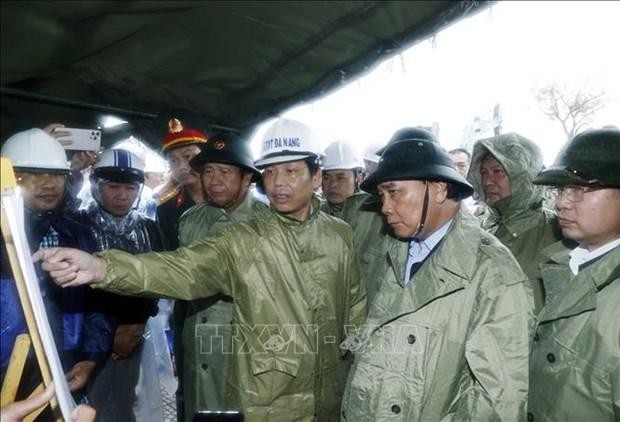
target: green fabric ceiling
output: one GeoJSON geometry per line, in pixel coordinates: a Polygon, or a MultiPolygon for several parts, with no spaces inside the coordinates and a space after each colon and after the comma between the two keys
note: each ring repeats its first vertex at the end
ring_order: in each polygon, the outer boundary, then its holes
{"type": "Polygon", "coordinates": [[[223,127],[246,133],[263,120],[299,102],[324,94],[368,70],[379,61],[436,32],[444,26],[485,6],[485,2],[471,1],[121,1],[1,1],[2,140],[15,130],[52,121],[62,121],[70,125],[93,126],[101,111],[95,111],[96,105],[123,109],[114,114],[129,119],[135,129],[153,144],[158,144],[168,119],[173,113],[208,131],[223,127]],[[78,106],[58,105],[64,100],[90,104],[78,106]]]}

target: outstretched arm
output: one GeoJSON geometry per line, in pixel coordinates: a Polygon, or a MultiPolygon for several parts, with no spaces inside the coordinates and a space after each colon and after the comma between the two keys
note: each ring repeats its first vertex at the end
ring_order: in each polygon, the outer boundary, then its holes
{"type": "Polygon", "coordinates": [[[107,266],[106,261],[102,259],[77,249],[69,248],[51,248],[38,250],[33,256],[33,261],[37,262],[41,261],[43,269],[48,272],[57,284],[66,287],[97,283],[103,281],[107,273],[107,266]]]}
{"type": "Polygon", "coordinates": [[[116,294],[149,297],[167,297],[188,300],[211,296],[220,292],[232,296],[231,280],[236,278],[230,275],[236,273],[238,264],[234,259],[229,242],[234,236],[220,236],[196,242],[190,246],[163,253],[153,252],[135,255],[116,250],[107,251],[94,256],[75,249],[59,248],[38,251],[33,257],[37,261],[42,261],[42,268],[49,272],[56,283],[64,287],[91,284],[116,294]]]}

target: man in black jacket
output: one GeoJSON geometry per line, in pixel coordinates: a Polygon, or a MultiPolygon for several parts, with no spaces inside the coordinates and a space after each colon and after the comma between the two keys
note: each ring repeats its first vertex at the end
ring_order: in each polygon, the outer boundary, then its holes
{"type": "MultiPolygon", "coordinates": [[[[14,167],[18,184],[24,197],[26,233],[31,252],[44,248],[63,246],[70,246],[86,251],[95,252],[95,242],[88,228],[66,217],[63,212],[67,196],[66,181],[69,170],[64,149],[55,139],[40,129],[31,129],[16,134],[7,140],[2,149],[2,155],[10,159],[14,167]]],[[[70,388],[78,400],[97,363],[103,362],[110,349],[112,337],[110,322],[103,314],[95,312],[87,300],[86,293],[87,289],[77,288],[66,289],[58,288],[40,268],[36,266],[40,290],[44,301],[48,318],[63,367],[67,373],[70,388]]],[[[14,283],[3,247],[2,262],[2,280],[1,285],[2,376],[5,370],[16,336],[26,331],[26,326],[14,283]]],[[[40,372],[33,359],[27,363],[18,398],[28,394],[40,381],[40,372]]]]}
{"type": "MultiPolygon", "coordinates": [[[[94,201],[87,210],[78,215],[79,220],[88,225],[96,241],[96,251],[115,249],[136,253],[163,250],[161,236],[155,222],[137,212],[137,204],[144,181],[144,163],[137,155],[122,149],[110,149],[103,153],[93,167],[91,178],[91,191],[94,201]]],[[[157,313],[157,300],[104,293],[99,302],[99,309],[111,318],[115,326],[115,335],[111,355],[98,375],[89,393],[91,400],[98,412],[97,416],[99,421],[135,421],[133,409],[136,399],[135,388],[139,377],[143,335],[148,318],[157,313]]]]}

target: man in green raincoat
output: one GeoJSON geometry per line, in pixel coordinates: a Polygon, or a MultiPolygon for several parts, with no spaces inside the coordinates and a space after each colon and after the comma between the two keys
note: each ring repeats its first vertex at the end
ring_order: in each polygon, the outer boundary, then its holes
{"type": "MultiPolygon", "coordinates": [[[[347,199],[343,207],[341,217],[353,228],[353,237],[361,269],[367,284],[367,303],[371,304],[385,274],[391,271],[387,253],[390,248],[408,248],[408,241],[395,237],[381,213],[381,202],[379,198],[366,192],[358,192],[347,199]]],[[[397,142],[409,142],[422,140],[438,143],[434,135],[430,132],[420,127],[405,127],[396,131],[387,144],[377,150],[376,154],[380,155],[384,152],[386,147],[397,142]]]]}
{"type": "Polygon", "coordinates": [[[362,158],[350,143],[339,141],[331,143],[325,150],[322,166],[322,193],[325,199],[321,204],[321,210],[330,215],[341,218],[343,206],[346,200],[354,194],[359,191],[359,186],[364,176],[363,172],[364,166],[362,158]]]}
{"type": "Polygon", "coordinates": [[[358,326],[365,318],[365,285],[361,280],[349,226],[340,220],[319,211],[319,201],[313,194],[320,184],[319,151],[316,137],[311,129],[299,122],[280,118],[264,135],[261,157],[254,165],[263,168],[263,181],[271,206],[252,220],[229,227],[217,235],[172,252],[129,255],[119,251],[106,252],[97,257],[72,249],[59,248],[49,252],[38,252],[34,259],[39,259],[59,285],[76,285],[90,283],[116,293],[165,296],[190,300],[224,294],[233,298],[233,351],[226,389],[225,405],[229,409],[240,409],[249,421],[329,421],[338,419],[343,388],[349,365],[340,346],[348,325],[358,326]]]}
{"type": "Polygon", "coordinates": [[[362,183],[362,189],[378,194],[381,199],[381,211],[394,236],[408,241],[390,245],[387,254],[389,269],[384,275],[369,309],[369,317],[359,339],[350,341],[357,349],[343,400],[342,419],[348,421],[385,421],[494,420],[517,421],[525,418],[528,383],[528,357],[530,329],[533,324],[533,302],[526,277],[507,248],[480,228],[477,220],[461,207],[460,201],[472,193],[472,186],[457,173],[450,157],[437,143],[421,140],[392,143],[384,152],[377,170],[362,183]]]}
{"type": "Polygon", "coordinates": [[[354,244],[356,249],[360,268],[366,281],[367,299],[368,304],[371,304],[379,287],[384,274],[390,270],[387,254],[390,245],[403,243],[406,248],[406,242],[395,238],[391,233],[380,212],[381,203],[378,197],[364,192],[359,192],[348,198],[342,210],[342,219],[352,227],[354,244]]]}
{"type": "Polygon", "coordinates": [[[616,129],[601,129],[583,132],[572,139],[559,154],[554,164],[536,177],[534,183],[555,186],[557,191],[556,206],[560,228],[564,236],[578,244],[555,243],[543,251],[544,259],[541,269],[547,300],[539,316],[530,359],[530,388],[527,421],[620,421],[620,132],[616,129]]]}
{"type": "MultiPolygon", "coordinates": [[[[249,192],[251,184],[260,178],[260,173],[254,166],[248,142],[238,137],[227,133],[212,135],[200,153],[190,161],[191,168],[200,176],[207,203],[195,205],[181,216],[179,226],[180,246],[187,246],[197,240],[212,237],[233,224],[249,220],[268,207],[249,192]]],[[[184,355],[183,380],[185,420],[191,422],[196,410],[224,410],[226,385],[232,353],[232,332],[233,306],[231,297],[220,294],[211,297],[187,302],[182,334],[184,355]]]]}
{"type": "Polygon", "coordinates": [[[481,216],[482,227],[495,236],[511,251],[530,280],[534,294],[536,314],[542,308],[544,296],[543,287],[537,278],[540,250],[562,238],[556,219],[551,210],[544,210],[542,189],[532,183],[535,176],[543,167],[542,155],[538,146],[527,138],[514,133],[509,133],[477,141],[474,145],[471,164],[468,177],[479,196],[487,205],[485,214],[481,216]]]}

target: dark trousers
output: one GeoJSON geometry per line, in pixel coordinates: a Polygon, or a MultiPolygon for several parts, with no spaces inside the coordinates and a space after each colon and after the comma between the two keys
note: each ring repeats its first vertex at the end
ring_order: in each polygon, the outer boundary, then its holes
{"type": "Polygon", "coordinates": [[[136,402],[135,388],[138,381],[140,369],[140,363],[142,352],[142,344],[139,344],[129,358],[114,360],[110,357],[97,374],[89,390],[88,395],[92,406],[97,410],[97,422],[131,422],[135,421],[133,408],[136,402]]]}

